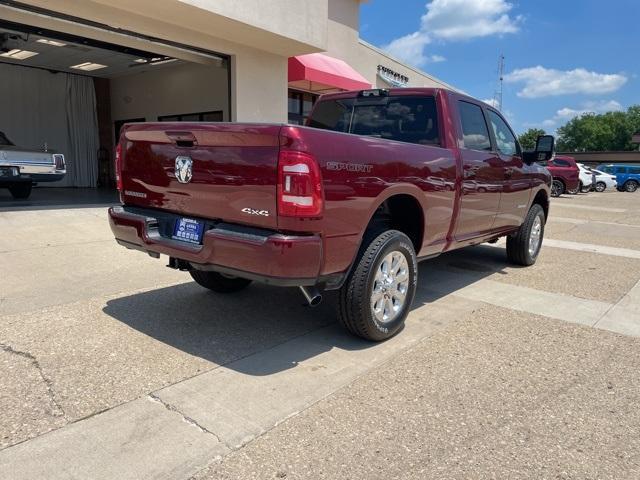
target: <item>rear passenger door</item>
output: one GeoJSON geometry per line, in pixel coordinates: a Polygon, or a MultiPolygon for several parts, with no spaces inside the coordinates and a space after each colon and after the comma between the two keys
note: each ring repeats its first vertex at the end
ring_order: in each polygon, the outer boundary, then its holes
{"type": "Polygon", "coordinates": [[[498,211],[503,178],[502,161],[493,150],[488,125],[482,107],[478,104],[463,100],[458,100],[457,104],[460,121],[460,131],[462,136],[459,141],[463,171],[462,188],[460,202],[460,208],[454,236],[457,241],[461,241],[486,234],[492,230],[494,221],[498,211]]]}
{"type": "Polygon", "coordinates": [[[492,228],[499,229],[506,227],[517,227],[524,221],[530,197],[530,191],[531,183],[524,171],[524,165],[520,148],[515,136],[506,122],[498,113],[492,110],[488,110],[488,116],[498,157],[501,163],[502,175],[502,189],[498,214],[492,228]]]}

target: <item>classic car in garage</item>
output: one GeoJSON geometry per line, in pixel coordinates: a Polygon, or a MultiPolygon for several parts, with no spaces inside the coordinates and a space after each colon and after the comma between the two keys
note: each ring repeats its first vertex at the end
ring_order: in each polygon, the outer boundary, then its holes
{"type": "Polygon", "coordinates": [[[23,148],[13,144],[4,133],[0,131],[0,188],[8,188],[14,198],[19,199],[25,199],[30,196],[32,187],[35,183],[60,181],[66,173],[66,166],[63,154],[49,151],[46,147],[42,150],[23,148]]]}

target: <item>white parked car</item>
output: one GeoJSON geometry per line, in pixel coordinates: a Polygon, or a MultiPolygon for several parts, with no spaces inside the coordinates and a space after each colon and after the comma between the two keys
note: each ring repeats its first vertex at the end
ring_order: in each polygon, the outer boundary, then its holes
{"type": "Polygon", "coordinates": [[[25,199],[29,197],[34,183],[59,181],[66,175],[66,166],[63,154],[52,152],[47,149],[37,150],[19,147],[13,144],[4,133],[0,131],[0,188],[8,188],[13,197],[17,199],[25,199]]]}
{"type": "Polygon", "coordinates": [[[598,192],[604,192],[607,188],[616,189],[617,187],[617,183],[616,176],[607,173],[602,171],[593,169],[596,179],[595,183],[594,190],[598,192]]]}
{"type": "Polygon", "coordinates": [[[579,192],[586,193],[591,190],[595,180],[595,176],[591,170],[583,164],[577,163],[579,170],[579,178],[580,182],[578,187],[572,190],[566,191],[571,194],[576,194],[579,192]]]}

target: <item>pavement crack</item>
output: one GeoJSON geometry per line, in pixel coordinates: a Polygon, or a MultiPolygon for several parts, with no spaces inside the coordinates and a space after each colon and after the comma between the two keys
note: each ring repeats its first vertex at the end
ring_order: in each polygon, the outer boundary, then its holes
{"type": "Polygon", "coordinates": [[[0,343],[0,350],[28,359],[37,370],[46,388],[47,393],[53,406],[55,407],[52,416],[66,418],[66,413],[58,401],[54,390],[52,380],[46,376],[37,358],[29,352],[18,350],[9,345],[4,343],[0,343]]]}
{"type": "Polygon", "coordinates": [[[226,446],[226,444],[221,440],[219,436],[205,427],[200,424],[194,419],[188,416],[183,413],[174,405],[166,402],[162,400],[159,396],[149,392],[148,396],[150,400],[154,402],[159,403],[163,406],[169,411],[176,413],[181,416],[183,421],[184,421],[190,425],[195,427],[203,433],[211,435],[220,443],[226,446]]]}

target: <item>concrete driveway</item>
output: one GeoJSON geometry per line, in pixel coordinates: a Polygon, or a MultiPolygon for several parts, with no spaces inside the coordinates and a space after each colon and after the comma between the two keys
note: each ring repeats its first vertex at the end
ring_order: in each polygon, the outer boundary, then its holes
{"type": "Polygon", "coordinates": [[[215,295],[194,284],[186,274],[164,268],[164,262],[116,246],[109,232],[103,199],[84,197],[73,205],[50,206],[36,200],[25,210],[0,196],[0,379],[0,478],[12,478],[532,478],[639,478],[640,420],[635,407],[640,399],[638,364],[640,360],[640,219],[638,195],[614,192],[554,198],[543,251],[534,268],[516,268],[507,264],[503,245],[481,246],[451,253],[421,264],[419,291],[405,331],[387,343],[374,345],[350,337],[335,324],[335,296],[330,294],[319,308],[308,309],[297,291],[257,285],[232,296],[215,295]]]}

